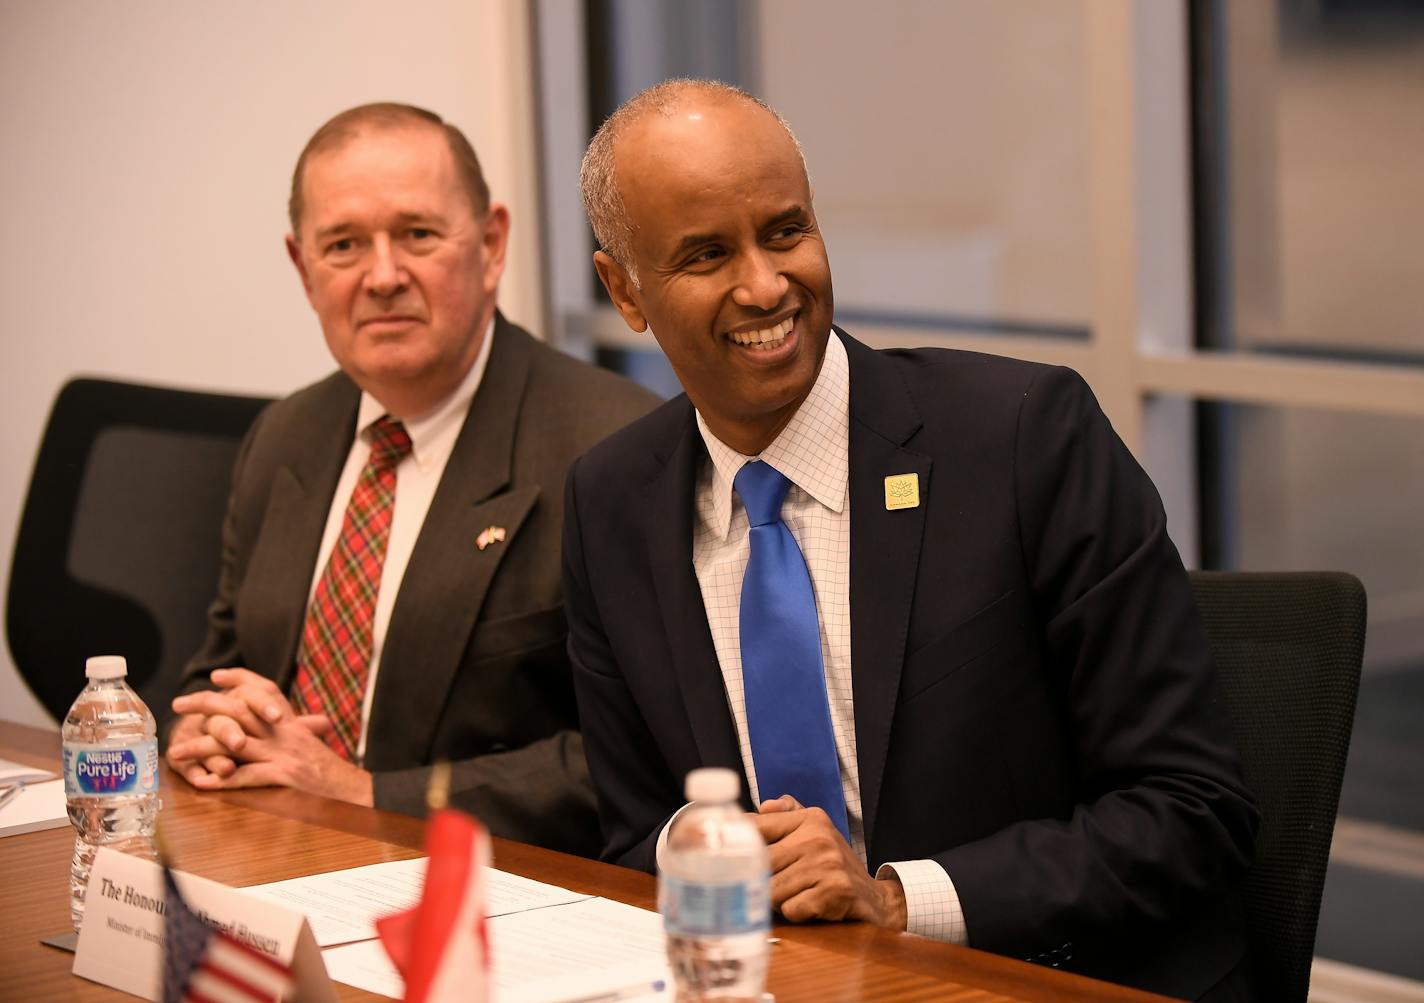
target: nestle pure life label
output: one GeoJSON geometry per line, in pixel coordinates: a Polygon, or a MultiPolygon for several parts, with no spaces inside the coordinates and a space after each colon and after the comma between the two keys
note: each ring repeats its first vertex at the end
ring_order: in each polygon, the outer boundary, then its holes
{"type": "Polygon", "coordinates": [[[765,879],[740,882],[722,883],[689,881],[671,877],[665,873],[661,877],[659,888],[659,903],[667,932],[674,935],[692,936],[735,935],[767,931],[770,925],[768,887],[765,879]]]}
{"type": "Polygon", "coordinates": [[[101,746],[67,743],[63,747],[63,767],[66,795],[84,797],[156,793],[158,789],[158,757],[156,740],[123,747],[101,746]]]}

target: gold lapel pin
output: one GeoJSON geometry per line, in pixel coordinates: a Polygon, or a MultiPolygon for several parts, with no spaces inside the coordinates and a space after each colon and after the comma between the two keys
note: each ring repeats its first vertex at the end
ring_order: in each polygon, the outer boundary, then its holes
{"type": "Polygon", "coordinates": [[[507,536],[505,527],[491,525],[479,533],[475,542],[478,550],[483,551],[493,543],[503,543],[507,536]]]}
{"type": "Polygon", "coordinates": [[[890,511],[918,507],[920,503],[918,473],[904,473],[885,477],[885,507],[890,511]]]}

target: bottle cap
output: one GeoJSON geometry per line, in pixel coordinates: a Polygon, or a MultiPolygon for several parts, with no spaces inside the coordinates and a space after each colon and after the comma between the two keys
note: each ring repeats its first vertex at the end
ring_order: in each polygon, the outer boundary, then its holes
{"type": "Polygon", "coordinates": [[[103,680],[127,677],[127,666],[125,656],[111,655],[95,656],[86,659],[86,678],[103,680]]]}
{"type": "Polygon", "coordinates": [[[740,791],[740,778],[733,770],[725,768],[700,768],[688,772],[685,782],[685,797],[691,802],[725,803],[735,801],[740,791]]]}

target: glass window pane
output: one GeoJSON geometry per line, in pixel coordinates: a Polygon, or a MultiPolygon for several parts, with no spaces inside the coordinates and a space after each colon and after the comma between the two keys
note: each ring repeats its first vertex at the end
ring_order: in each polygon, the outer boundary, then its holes
{"type": "Polygon", "coordinates": [[[1370,599],[1370,645],[1366,662],[1377,669],[1412,660],[1424,664],[1424,532],[1420,532],[1424,502],[1424,420],[1320,410],[1211,404],[1208,408],[1221,427],[1217,442],[1232,472],[1219,503],[1228,530],[1219,561],[1227,568],[1254,570],[1346,570],[1362,578],[1370,599]]]}
{"type": "Polygon", "coordinates": [[[1424,5],[1410,0],[1300,0],[1240,4],[1219,0],[1198,9],[1212,11],[1212,24],[1198,24],[1199,74],[1214,75],[1221,107],[1199,119],[1210,177],[1203,182],[1214,203],[1205,241],[1216,245],[1214,309],[1206,341],[1222,347],[1424,362],[1424,257],[1418,250],[1424,222],[1424,5]]]}
{"type": "Polygon", "coordinates": [[[593,361],[598,365],[622,374],[662,397],[667,399],[683,393],[680,383],[663,353],[655,347],[646,349],[600,347],[595,350],[593,361]]]}
{"type": "Polygon", "coordinates": [[[920,0],[897,5],[894,16],[860,0],[776,0],[760,4],[761,94],[791,122],[806,148],[818,205],[835,269],[838,316],[849,312],[953,321],[1027,322],[1035,327],[1087,330],[1091,306],[1090,220],[1085,11],[1081,4],[1049,0],[1004,4],[995,0],[920,0]]]}
{"type": "Polygon", "coordinates": [[[905,0],[890,9],[856,0],[747,0],[718,6],[710,23],[707,5],[676,0],[601,0],[593,6],[590,59],[597,121],[632,92],[667,76],[714,73],[756,92],[785,116],[804,146],[836,280],[836,317],[850,324],[867,320],[1087,338],[1092,302],[1086,6],[1082,0],[905,0]],[[739,25],[738,35],[708,26],[739,25]]]}

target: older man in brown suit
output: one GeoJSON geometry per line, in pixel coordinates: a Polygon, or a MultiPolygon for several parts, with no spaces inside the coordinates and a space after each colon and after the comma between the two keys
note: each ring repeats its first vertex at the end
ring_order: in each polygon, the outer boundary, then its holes
{"type": "Polygon", "coordinates": [[[206,643],[188,667],[167,749],[169,764],[200,790],[278,784],[361,804],[419,813],[430,763],[453,763],[452,798],[484,820],[494,834],[575,851],[596,850],[598,834],[569,678],[559,571],[562,482],[571,459],[656,403],[646,391],[546,347],[499,314],[495,300],[510,226],[507,209],[491,200],[473,150],[459,132],[428,112],[401,105],[371,105],[344,112],[313,135],[294,172],[288,250],[341,371],[271,406],[257,421],[239,456],[223,543],[223,568],[206,643]]]}

